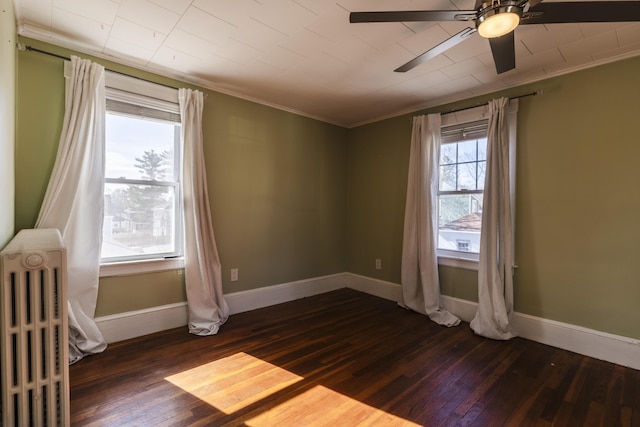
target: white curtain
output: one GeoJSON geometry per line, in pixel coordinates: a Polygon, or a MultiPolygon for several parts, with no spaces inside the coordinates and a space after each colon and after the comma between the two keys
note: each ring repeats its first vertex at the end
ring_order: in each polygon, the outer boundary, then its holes
{"type": "Polygon", "coordinates": [[[438,174],[440,151],[440,134],[441,118],[440,114],[429,114],[431,115],[414,117],[413,122],[404,227],[401,272],[401,280],[404,305],[412,310],[425,314],[436,323],[447,326],[454,326],[460,323],[459,319],[444,309],[441,303],[436,249],[437,245],[437,206],[438,174]]]}
{"type": "Polygon", "coordinates": [[[206,175],[203,151],[202,116],[203,104],[203,93],[189,89],[179,89],[179,100],[182,124],[183,158],[183,188],[185,239],[185,277],[189,316],[189,332],[198,335],[212,335],[217,333],[220,327],[228,318],[229,310],[222,291],[221,267],[213,230],[206,181],[206,175]]]}
{"type": "Polygon", "coordinates": [[[106,344],[94,321],[94,317],[98,291],[99,269],[103,215],[104,149],[105,91],[103,67],[88,60],[72,56],[70,73],[65,78],[65,115],[56,159],[35,228],[56,228],[60,231],[67,248],[68,274],[69,362],[74,363],[86,355],[101,352],[106,348],[106,344]]]}
{"type": "Polygon", "coordinates": [[[514,248],[513,212],[514,190],[512,185],[515,162],[515,141],[517,110],[517,99],[510,102],[505,97],[489,102],[488,145],[483,205],[478,280],[478,290],[479,304],[477,313],[470,325],[476,334],[495,339],[506,340],[516,336],[510,324],[510,319],[513,309],[513,282],[514,248]]]}

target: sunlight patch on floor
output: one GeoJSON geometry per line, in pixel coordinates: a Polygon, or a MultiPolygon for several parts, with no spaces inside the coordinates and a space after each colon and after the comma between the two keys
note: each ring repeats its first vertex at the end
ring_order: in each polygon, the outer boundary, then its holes
{"type": "Polygon", "coordinates": [[[169,382],[200,399],[226,414],[231,414],[289,386],[303,379],[303,378],[283,369],[245,353],[238,353],[165,378],[169,382]]]}
{"type": "Polygon", "coordinates": [[[370,406],[322,386],[315,386],[309,390],[245,422],[247,426],[253,427],[274,426],[282,427],[289,426],[339,426],[343,425],[356,426],[379,426],[392,427],[419,426],[419,425],[370,406]]]}

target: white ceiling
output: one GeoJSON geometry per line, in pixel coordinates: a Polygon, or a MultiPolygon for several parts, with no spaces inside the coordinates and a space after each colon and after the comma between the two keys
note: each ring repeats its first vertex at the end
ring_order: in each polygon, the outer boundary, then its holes
{"type": "Polygon", "coordinates": [[[19,34],[196,84],[347,127],[461,99],[640,54],[640,23],[524,25],[516,29],[516,69],[497,76],[488,41],[477,35],[406,73],[394,73],[394,69],[441,42],[470,24],[461,22],[349,24],[350,11],[472,9],[476,0],[79,0],[14,0],[19,34]]]}

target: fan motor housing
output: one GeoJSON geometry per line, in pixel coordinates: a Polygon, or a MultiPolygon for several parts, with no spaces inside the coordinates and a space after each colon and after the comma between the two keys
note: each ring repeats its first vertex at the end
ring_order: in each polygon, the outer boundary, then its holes
{"type": "Polygon", "coordinates": [[[494,21],[499,15],[510,14],[517,17],[517,20],[512,20],[511,25],[503,33],[508,33],[517,27],[521,18],[522,18],[523,10],[515,1],[509,1],[494,5],[491,3],[483,3],[488,6],[479,11],[476,21],[476,26],[481,36],[489,38],[498,36],[494,35],[488,35],[482,31],[481,27],[489,23],[488,21],[494,21]]]}

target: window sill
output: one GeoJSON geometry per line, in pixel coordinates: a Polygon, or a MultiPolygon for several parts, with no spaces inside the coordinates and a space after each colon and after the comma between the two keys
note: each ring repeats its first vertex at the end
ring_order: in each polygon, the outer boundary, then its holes
{"type": "Polygon", "coordinates": [[[477,271],[479,263],[477,259],[474,259],[462,257],[457,257],[448,255],[444,256],[439,254],[438,259],[438,264],[446,266],[459,268],[464,269],[477,271]]]}
{"type": "Polygon", "coordinates": [[[122,262],[118,263],[102,264],[100,267],[99,277],[109,277],[122,276],[158,272],[176,270],[184,268],[184,258],[171,258],[169,259],[160,259],[136,261],[122,262]]]}

